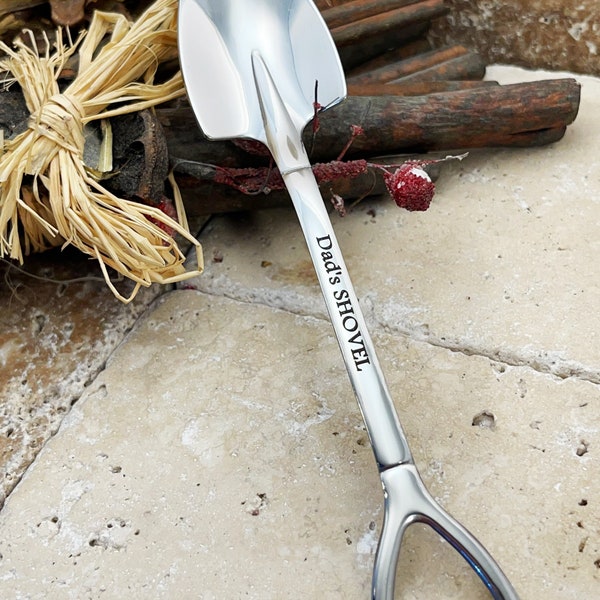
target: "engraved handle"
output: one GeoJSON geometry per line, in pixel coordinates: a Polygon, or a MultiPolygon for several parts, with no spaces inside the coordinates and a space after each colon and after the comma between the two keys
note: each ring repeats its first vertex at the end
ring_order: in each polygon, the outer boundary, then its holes
{"type": "Polygon", "coordinates": [[[317,274],[330,317],[370,438],[374,454],[380,470],[406,462],[412,462],[410,450],[394,407],[362,313],[329,218],[311,169],[307,167],[284,175],[284,180],[296,210],[317,274]]]}
{"type": "Polygon", "coordinates": [[[297,212],[317,274],[338,342],[367,428],[374,454],[380,470],[406,462],[412,462],[412,456],[391,399],[351,281],[301,139],[302,126],[289,112],[260,52],[252,51],[251,62],[267,144],[278,166],[297,212]]]}

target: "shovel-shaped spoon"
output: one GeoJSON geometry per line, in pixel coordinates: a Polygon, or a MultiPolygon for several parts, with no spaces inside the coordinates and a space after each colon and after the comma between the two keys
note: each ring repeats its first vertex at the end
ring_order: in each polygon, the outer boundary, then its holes
{"type": "Polygon", "coordinates": [[[319,12],[311,0],[180,0],[178,21],[180,60],[189,99],[204,134],[211,139],[247,138],[261,141],[269,148],[282,175],[298,215],[322,290],[327,307],[367,429],[382,481],[385,506],[383,527],[375,559],[371,597],[378,600],[393,600],[396,570],[403,534],[408,526],[416,522],[427,523],[454,547],[467,561],[497,600],[516,600],[517,596],[509,581],[489,553],[467,530],[441,508],[427,491],[419,475],[389,393],[371,340],[301,138],[302,131],[315,114],[315,89],[318,103],[326,108],[342,100],[346,94],[345,78],[334,43],[319,12]]]}

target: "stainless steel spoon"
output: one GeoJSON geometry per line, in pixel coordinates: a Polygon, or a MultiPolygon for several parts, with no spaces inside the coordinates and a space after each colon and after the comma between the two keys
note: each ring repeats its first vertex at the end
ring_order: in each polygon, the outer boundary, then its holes
{"type": "Polygon", "coordinates": [[[427,523],[444,538],[467,560],[496,600],[517,600],[517,595],[509,581],[489,553],[468,531],[441,508],[427,491],[419,475],[395,410],[359,305],[301,139],[302,130],[314,116],[315,89],[318,102],[325,108],[340,102],[346,95],[345,79],[336,48],[321,15],[311,0],[180,0],[178,21],[180,61],[190,102],[205,135],[212,139],[248,138],[261,141],[269,148],[282,175],[298,215],[349,375],[367,428],[383,486],[385,507],[383,526],[374,566],[372,599],[393,600],[396,570],[403,533],[414,522],[427,523]]]}

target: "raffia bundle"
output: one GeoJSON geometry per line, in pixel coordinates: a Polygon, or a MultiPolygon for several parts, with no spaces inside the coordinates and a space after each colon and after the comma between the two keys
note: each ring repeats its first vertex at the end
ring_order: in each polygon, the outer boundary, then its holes
{"type": "Polygon", "coordinates": [[[179,223],[154,207],[116,197],[104,187],[84,163],[84,125],[92,121],[141,110],[185,94],[180,72],[163,83],[153,83],[160,62],[174,56],[177,50],[176,24],[177,0],[158,0],[132,24],[119,14],[95,12],[88,31],[73,42],[63,44],[61,31],[57,32],[55,48],[51,53],[49,42],[45,56],[19,40],[12,49],[1,43],[0,49],[7,55],[0,65],[22,89],[31,116],[26,130],[5,143],[0,160],[0,255],[23,261],[25,255],[52,247],[71,244],[98,260],[108,285],[120,301],[129,302],[141,287],[154,283],[172,283],[195,275],[203,268],[200,245],[189,232],[180,196],[174,186],[179,223]],[[195,247],[198,257],[198,271],[187,272],[184,267],[184,256],[175,239],[165,229],[181,235],[195,247]],[[77,51],[79,55],[78,75],[62,93],[57,81],[64,62],[77,51]],[[137,282],[130,297],[123,297],[110,281],[106,265],[137,282]]]}

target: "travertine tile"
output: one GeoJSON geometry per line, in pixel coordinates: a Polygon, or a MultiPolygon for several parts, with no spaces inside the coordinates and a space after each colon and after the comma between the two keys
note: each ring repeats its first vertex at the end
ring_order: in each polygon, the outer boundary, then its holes
{"type": "MultiPolygon", "coordinates": [[[[580,114],[562,141],[549,147],[474,152],[462,162],[445,165],[431,209],[424,213],[409,213],[396,208],[389,199],[361,203],[348,218],[333,217],[334,225],[357,291],[371,324],[437,345],[486,356],[512,364],[527,364],[541,371],[600,382],[600,317],[598,313],[600,266],[594,258],[600,251],[598,191],[600,187],[600,139],[597,134],[597,116],[600,112],[600,80],[584,76],[580,114]]],[[[203,241],[207,251],[207,274],[194,282],[200,290],[283,307],[307,314],[324,314],[324,309],[297,221],[291,208],[214,220],[203,241]],[[211,252],[219,261],[210,262],[211,252]]],[[[552,76],[497,68],[492,77],[507,80],[552,76]]]]}
{"type": "MultiPolygon", "coordinates": [[[[108,289],[95,262],[75,251],[53,252],[29,257],[24,267],[28,275],[5,262],[0,266],[2,281],[0,287],[0,418],[0,506],[48,438],[54,434],[73,403],[102,368],[107,358],[152,300],[165,289],[158,286],[141,292],[135,302],[126,306],[114,298],[108,289]]],[[[121,289],[132,289],[130,285],[123,281],[121,289]]]]}
{"type": "MultiPolygon", "coordinates": [[[[181,290],[162,299],[111,357],[106,369],[94,377],[158,290],[123,308],[98,281],[75,286],[7,287],[2,345],[5,400],[2,451],[22,472],[79,395],[83,395],[0,511],[0,598],[340,598],[366,598],[382,508],[380,488],[367,438],[328,323],[296,219],[289,209],[214,219],[204,236],[208,273],[194,283],[207,294],[181,290]]],[[[598,408],[599,358],[597,301],[598,191],[600,187],[597,126],[600,82],[585,78],[581,113],[563,141],[549,148],[474,153],[461,164],[446,165],[432,209],[422,214],[401,212],[386,200],[365,203],[335,225],[418,464],[431,491],[491,549],[525,600],[594,598],[600,578],[597,453],[600,444],[598,408]]],[[[461,561],[431,533],[414,528],[402,559],[399,598],[488,598],[461,561]]],[[[519,72],[491,70],[491,79],[528,78],[519,72]]]]}
{"type": "MultiPolygon", "coordinates": [[[[0,596],[8,598],[366,598],[382,506],[381,490],[365,432],[328,322],[185,290],[164,296],[110,359],[108,365],[65,419],[58,434],[47,444],[0,512],[0,596]]],[[[511,367],[383,333],[374,337],[417,462],[432,493],[488,545],[525,599],[588,599],[598,584],[600,549],[598,512],[599,480],[594,474],[600,442],[597,386],[572,379],[561,381],[525,367],[511,367]],[[486,410],[491,416],[475,427],[472,420],[486,410]]],[[[397,597],[455,599],[489,597],[462,561],[431,533],[415,527],[408,537],[397,597]]]]}

